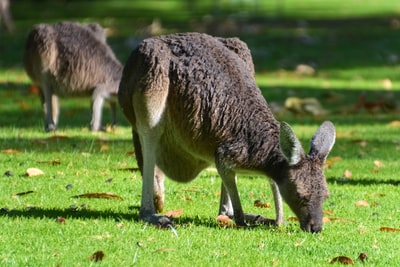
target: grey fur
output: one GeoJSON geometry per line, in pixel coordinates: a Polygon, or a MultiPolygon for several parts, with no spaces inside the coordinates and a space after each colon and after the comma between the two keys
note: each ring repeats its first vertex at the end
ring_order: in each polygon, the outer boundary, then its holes
{"type": "MultiPolygon", "coordinates": [[[[323,170],[324,161],[335,140],[335,131],[332,123],[324,122],[313,138],[312,153],[306,155],[299,149],[286,151],[294,146],[290,143],[301,144],[291,130],[280,133],[280,124],[273,116],[254,79],[254,69],[251,63],[220,39],[205,34],[187,33],[150,38],[143,41],[131,54],[125,66],[118,95],[119,101],[124,113],[132,125],[135,150],[143,177],[142,196],[140,216],[143,220],[156,224],[170,224],[169,219],[157,214],[162,207],[164,199],[163,186],[164,174],[177,182],[189,182],[208,166],[214,163],[223,181],[219,213],[234,217],[236,224],[245,225],[248,220],[265,222],[267,219],[243,212],[236,184],[236,173],[247,172],[267,175],[273,180],[272,188],[277,186],[283,198],[299,218],[301,228],[306,231],[317,232],[322,231],[322,204],[328,193],[323,170]],[[287,154],[300,156],[295,164],[290,164],[282,153],[280,143],[287,154]]],[[[279,203],[280,194],[276,189],[275,201],[279,203]]],[[[246,50],[245,44],[240,42],[246,50]]]]}
{"type": "Polygon", "coordinates": [[[97,131],[101,129],[101,116],[104,100],[110,99],[113,121],[114,125],[116,121],[116,103],[115,98],[122,73],[122,66],[106,42],[106,36],[103,28],[98,23],[84,24],[72,22],[62,22],[54,24],[41,24],[34,26],[27,38],[24,59],[25,70],[33,82],[39,86],[41,93],[41,99],[45,116],[45,131],[55,130],[57,126],[59,113],[58,96],[92,96],[92,113],[91,130],[97,131]]]}

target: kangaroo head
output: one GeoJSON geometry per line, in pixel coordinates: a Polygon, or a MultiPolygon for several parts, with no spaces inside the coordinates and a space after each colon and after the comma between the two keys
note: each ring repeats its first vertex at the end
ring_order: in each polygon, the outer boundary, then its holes
{"type": "Polygon", "coordinates": [[[328,197],[329,193],[327,186],[326,179],[323,172],[323,166],[326,159],[335,142],[335,130],[334,125],[330,122],[326,121],[320,127],[314,135],[312,139],[309,153],[305,154],[300,142],[295,135],[288,123],[282,122],[280,128],[280,149],[282,154],[287,161],[288,165],[288,169],[284,171],[284,175],[278,183],[281,194],[286,202],[299,219],[301,229],[310,232],[320,232],[322,229],[322,205],[324,200],[328,197]]]}

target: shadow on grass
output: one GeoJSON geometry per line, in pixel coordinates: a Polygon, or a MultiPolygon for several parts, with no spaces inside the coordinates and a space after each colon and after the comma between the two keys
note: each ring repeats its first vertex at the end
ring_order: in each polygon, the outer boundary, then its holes
{"type": "MultiPolygon", "coordinates": [[[[73,205],[66,209],[50,208],[49,209],[33,207],[29,209],[16,209],[8,210],[6,207],[0,208],[0,217],[19,218],[31,218],[44,219],[59,220],[62,218],[71,220],[72,219],[79,219],[88,220],[99,219],[114,220],[115,222],[126,221],[137,223],[144,223],[139,217],[139,206],[130,206],[129,209],[131,213],[87,209],[85,206],[77,207],[73,205]]],[[[201,226],[209,228],[226,228],[219,225],[216,219],[211,217],[203,217],[197,216],[191,217],[185,216],[181,216],[177,218],[171,218],[175,227],[188,226],[201,226]]],[[[262,225],[251,225],[245,228],[241,227],[229,227],[227,228],[246,229],[251,229],[257,227],[275,228],[277,226],[271,225],[262,225]]]]}
{"type": "MultiPolygon", "coordinates": [[[[68,208],[64,209],[52,208],[47,209],[34,207],[29,209],[16,209],[8,210],[6,207],[0,208],[0,217],[17,218],[33,218],[42,219],[59,220],[62,218],[69,220],[78,219],[88,220],[99,219],[114,220],[115,222],[126,221],[136,223],[144,223],[139,217],[138,211],[140,207],[136,206],[131,206],[132,213],[127,213],[110,211],[98,210],[82,209],[68,208]]],[[[194,217],[181,216],[181,217],[172,219],[175,227],[188,226],[201,226],[211,228],[221,228],[215,218],[194,216],[194,217]]],[[[260,225],[247,227],[250,229],[256,227],[266,227],[270,228],[275,226],[260,225]]]]}
{"type": "Polygon", "coordinates": [[[113,219],[117,221],[122,220],[139,221],[138,214],[134,213],[126,213],[107,211],[99,211],[78,207],[72,207],[64,209],[50,208],[40,208],[34,207],[27,209],[16,209],[8,210],[7,208],[3,207],[0,212],[0,216],[4,217],[17,218],[21,217],[30,218],[37,218],[44,219],[42,218],[54,219],[61,218],[86,219],[113,219]]]}
{"type": "Polygon", "coordinates": [[[362,186],[378,185],[379,184],[388,185],[399,186],[400,184],[400,179],[393,179],[383,180],[379,179],[379,180],[371,178],[372,179],[348,179],[341,177],[340,178],[334,177],[330,177],[332,178],[327,178],[328,183],[332,184],[341,185],[362,186]]]}

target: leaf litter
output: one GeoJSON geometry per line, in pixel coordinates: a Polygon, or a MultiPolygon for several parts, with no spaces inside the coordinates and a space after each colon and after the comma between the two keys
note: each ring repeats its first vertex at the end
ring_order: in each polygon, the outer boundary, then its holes
{"type": "Polygon", "coordinates": [[[88,198],[105,199],[111,199],[122,200],[124,199],[120,196],[110,192],[93,192],[91,193],[87,193],[73,196],[70,198],[88,198]]]}
{"type": "Polygon", "coordinates": [[[30,177],[39,176],[44,174],[44,172],[40,169],[32,167],[33,168],[28,168],[25,173],[25,176],[30,177]]]}

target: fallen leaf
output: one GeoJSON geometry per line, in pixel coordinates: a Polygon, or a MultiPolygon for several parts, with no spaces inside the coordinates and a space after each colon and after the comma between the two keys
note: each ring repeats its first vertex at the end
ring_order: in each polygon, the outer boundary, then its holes
{"type": "Polygon", "coordinates": [[[99,250],[101,251],[97,251],[90,256],[89,259],[96,262],[101,261],[102,261],[105,255],[103,251],[99,250]]]}
{"type": "Polygon", "coordinates": [[[102,146],[101,144],[100,151],[105,151],[109,150],[109,146],[104,144],[102,146]]]}
{"type": "Polygon", "coordinates": [[[271,204],[269,203],[264,203],[260,200],[256,200],[254,201],[254,205],[255,207],[266,208],[270,208],[271,206],[271,204]]]}
{"type": "Polygon", "coordinates": [[[360,261],[364,263],[368,258],[368,255],[365,253],[360,253],[359,257],[358,258],[360,261]]]}
{"type": "Polygon", "coordinates": [[[355,206],[359,207],[361,206],[366,207],[370,207],[370,205],[367,201],[363,200],[360,200],[356,202],[355,205],[355,206]]]}
{"type": "Polygon", "coordinates": [[[30,190],[28,191],[16,193],[12,196],[14,197],[18,197],[27,195],[36,192],[32,190],[30,190]]]}
{"type": "Polygon", "coordinates": [[[327,168],[331,167],[333,164],[342,160],[342,158],[337,156],[338,157],[334,157],[328,158],[325,162],[324,167],[327,168]]]}
{"type": "Polygon", "coordinates": [[[390,127],[400,127],[400,120],[395,120],[391,122],[387,125],[390,127]]]}
{"type": "Polygon", "coordinates": [[[350,179],[352,176],[352,172],[351,171],[346,169],[344,173],[344,177],[348,179],[350,179]]]}
{"type": "Polygon", "coordinates": [[[388,89],[387,90],[392,88],[392,82],[391,80],[387,78],[388,79],[384,79],[380,81],[380,82],[384,89],[388,89]]]}
{"type": "Polygon", "coordinates": [[[192,201],[193,200],[191,196],[185,196],[181,199],[184,201],[192,201]]]}
{"type": "Polygon", "coordinates": [[[13,149],[7,149],[0,151],[5,154],[14,154],[21,153],[21,151],[13,149]]]}
{"type": "Polygon", "coordinates": [[[171,210],[164,213],[165,216],[168,217],[176,218],[182,215],[183,211],[183,209],[178,209],[180,210],[171,210]]]}
{"type": "Polygon", "coordinates": [[[44,161],[37,161],[37,163],[42,164],[46,164],[57,165],[61,164],[60,160],[56,159],[58,160],[44,161]]]}
{"type": "Polygon", "coordinates": [[[66,223],[66,219],[63,217],[58,217],[56,220],[57,223],[66,223]]]}
{"type": "Polygon", "coordinates": [[[354,263],[352,259],[346,256],[340,256],[333,258],[330,262],[331,264],[337,262],[342,263],[340,264],[354,265],[354,263]]]}
{"type": "Polygon", "coordinates": [[[29,177],[37,176],[42,175],[45,173],[41,170],[37,168],[28,168],[26,171],[25,175],[29,177]]]}
{"type": "Polygon", "coordinates": [[[107,192],[95,192],[93,193],[88,193],[72,196],[72,198],[90,198],[107,199],[112,199],[123,200],[123,198],[113,193],[107,192]]]}
{"type": "Polygon", "coordinates": [[[379,160],[374,160],[374,165],[378,168],[380,168],[384,166],[383,162],[379,160]]]}
{"type": "Polygon", "coordinates": [[[135,152],[133,151],[130,151],[126,152],[126,155],[129,156],[134,156],[135,154],[135,152]]]}
{"type": "Polygon", "coordinates": [[[324,214],[332,216],[334,213],[333,211],[327,210],[323,210],[323,212],[324,214]]]}
{"type": "Polygon", "coordinates": [[[385,227],[382,227],[378,230],[382,231],[389,232],[400,232],[400,228],[385,227]]]}
{"type": "Polygon", "coordinates": [[[292,216],[288,218],[288,221],[298,221],[300,220],[296,217],[292,216]]]}
{"type": "Polygon", "coordinates": [[[216,219],[220,226],[223,227],[232,226],[233,224],[233,220],[228,217],[229,216],[223,215],[219,215],[216,219]]]}
{"type": "Polygon", "coordinates": [[[332,220],[328,217],[326,217],[324,216],[322,220],[323,223],[325,224],[330,222],[332,220]]]}
{"type": "Polygon", "coordinates": [[[38,85],[32,84],[28,87],[28,93],[34,95],[38,95],[40,90],[37,86],[38,85]]]}

